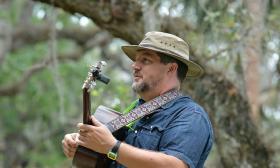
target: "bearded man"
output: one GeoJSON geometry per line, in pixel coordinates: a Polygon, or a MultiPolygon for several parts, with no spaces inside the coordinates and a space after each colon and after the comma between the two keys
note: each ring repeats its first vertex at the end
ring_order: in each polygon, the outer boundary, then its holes
{"type": "MultiPolygon", "coordinates": [[[[64,152],[66,156],[72,158],[78,145],[86,147],[97,152],[106,154],[113,151],[116,155],[116,161],[112,163],[110,167],[121,168],[125,167],[134,168],[202,168],[213,144],[213,132],[210,120],[207,114],[202,107],[195,102],[188,96],[179,96],[156,110],[155,112],[140,119],[127,132],[125,140],[121,142],[115,138],[106,126],[99,122],[96,118],[92,116],[93,125],[78,124],[79,133],[66,134],[62,141],[64,152]]],[[[202,67],[189,59],[189,46],[184,40],[174,35],[161,32],[148,32],[139,45],[135,45],[121,46],[124,53],[132,60],[133,78],[132,88],[140,97],[136,106],[138,106],[172,90],[179,90],[184,79],[190,77],[199,77],[203,72],[202,67]]]]}

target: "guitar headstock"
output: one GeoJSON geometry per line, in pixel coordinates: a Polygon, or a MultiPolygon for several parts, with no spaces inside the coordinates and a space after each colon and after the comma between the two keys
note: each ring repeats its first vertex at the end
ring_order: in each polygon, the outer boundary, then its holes
{"type": "Polygon", "coordinates": [[[96,85],[96,80],[98,80],[106,84],[108,84],[108,83],[110,79],[101,74],[101,70],[103,66],[105,66],[107,63],[104,61],[100,61],[95,65],[91,65],[86,80],[85,80],[82,88],[87,90],[89,93],[96,85]]]}

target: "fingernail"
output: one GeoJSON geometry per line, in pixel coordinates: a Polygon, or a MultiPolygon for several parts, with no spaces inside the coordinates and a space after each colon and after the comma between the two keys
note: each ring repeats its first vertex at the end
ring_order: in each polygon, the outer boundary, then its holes
{"type": "Polygon", "coordinates": [[[82,126],[83,124],[82,123],[78,123],[77,126],[78,127],[82,126]]]}

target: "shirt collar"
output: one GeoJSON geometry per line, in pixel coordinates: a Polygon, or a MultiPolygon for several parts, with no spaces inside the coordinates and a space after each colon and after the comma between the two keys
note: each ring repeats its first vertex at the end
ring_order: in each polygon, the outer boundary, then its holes
{"type": "Polygon", "coordinates": [[[145,100],[144,100],[140,98],[138,100],[137,106],[139,106],[145,103],[145,100]]]}

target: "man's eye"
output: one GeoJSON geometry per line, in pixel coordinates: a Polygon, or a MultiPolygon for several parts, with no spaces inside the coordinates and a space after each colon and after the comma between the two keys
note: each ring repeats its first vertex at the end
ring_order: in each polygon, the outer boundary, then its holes
{"type": "Polygon", "coordinates": [[[151,61],[147,59],[143,59],[142,63],[143,62],[145,64],[147,64],[151,62],[151,61]]]}

